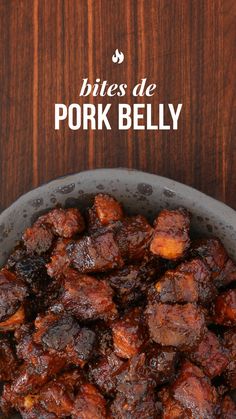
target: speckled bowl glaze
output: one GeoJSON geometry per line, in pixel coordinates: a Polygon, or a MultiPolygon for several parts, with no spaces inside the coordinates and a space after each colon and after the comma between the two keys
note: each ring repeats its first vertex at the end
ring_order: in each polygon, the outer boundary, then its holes
{"type": "MultiPolygon", "coordinates": [[[[175,208],[183,205],[192,212],[192,229],[195,234],[206,236],[215,235],[221,239],[230,255],[236,260],[236,212],[222,203],[213,199],[190,187],[163,177],[138,171],[125,169],[97,169],[66,176],[52,181],[37,188],[23,195],[8,208],[0,214],[0,266],[3,265],[8,255],[21,237],[25,228],[30,225],[40,214],[58,205],[67,207],[76,206],[82,209],[91,205],[93,197],[96,193],[105,192],[111,194],[121,201],[128,213],[142,213],[151,221],[162,208],[175,208]]],[[[20,417],[16,415],[11,418],[16,419],[20,417]]]]}
{"type": "Polygon", "coordinates": [[[91,205],[94,194],[104,192],[111,194],[121,201],[128,213],[140,213],[146,215],[151,221],[162,208],[175,208],[183,205],[192,212],[192,228],[195,233],[208,236],[215,235],[221,239],[230,255],[236,260],[236,212],[222,203],[192,188],[169,179],[155,175],[139,171],[124,169],[99,169],[77,173],[59,178],[41,186],[23,195],[8,208],[0,214],[0,266],[5,262],[6,258],[21,237],[23,230],[36,219],[38,215],[58,205],[67,207],[76,206],[83,209],[91,205]]]}

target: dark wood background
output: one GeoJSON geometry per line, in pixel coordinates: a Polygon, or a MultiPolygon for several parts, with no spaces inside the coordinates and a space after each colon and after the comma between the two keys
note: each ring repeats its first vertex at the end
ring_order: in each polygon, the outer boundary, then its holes
{"type": "MultiPolygon", "coordinates": [[[[125,167],[136,168],[166,176],[193,186],[236,208],[236,149],[234,133],[235,90],[235,20],[236,0],[23,0],[0,0],[0,180],[0,209],[5,208],[21,194],[42,183],[58,176],[91,168],[104,167],[125,167]],[[54,131],[54,104],[78,102],[78,91],[85,76],[93,83],[97,77],[110,82],[126,83],[131,87],[144,77],[158,84],[158,92],[148,101],[155,105],[162,102],[184,103],[178,131],[118,131],[114,128],[110,131],[71,131],[65,126],[59,131],[54,131]],[[125,61],[120,65],[113,64],[110,58],[117,47],[125,53],[125,61]]],[[[130,104],[134,100],[128,94],[124,100],[130,104]]],[[[114,109],[119,99],[111,98],[114,109]]],[[[111,122],[116,120],[115,110],[111,115],[111,122]]],[[[103,98],[104,103],[111,99],[103,98]]]]}

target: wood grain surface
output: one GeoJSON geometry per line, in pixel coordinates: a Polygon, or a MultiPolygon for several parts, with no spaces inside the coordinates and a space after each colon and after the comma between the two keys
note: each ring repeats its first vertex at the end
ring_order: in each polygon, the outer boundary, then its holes
{"type": "MultiPolygon", "coordinates": [[[[97,167],[126,167],[139,169],[169,177],[192,186],[236,208],[236,154],[234,117],[236,92],[235,85],[235,20],[236,0],[17,0],[0,0],[0,179],[0,209],[5,208],[21,194],[38,185],[51,179],[66,174],[97,167]],[[157,94],[146,100],[156,106],[160,103],[184,103],[178,131],[118,131],[115,127],[110,131],[73,131],[64,125],[58,132],[54,128],[54,103],[81,102],[77,93],[85,76],[93,83],[97,77],[110,83],[126,83],[131,87],[144,77],[158,85],[157,94]],[[125,54],[125,60],[120,66],[112,63],[111,57],[117,47],[125,54]]],[[[120,98],[89,98],[94,103],[111,101],[114,107],[110,119],[115,123],[116,115],[115,107],[120,98]]],[[[133,104],[134,98],[128,93],[123,101],[133,104]]]]}

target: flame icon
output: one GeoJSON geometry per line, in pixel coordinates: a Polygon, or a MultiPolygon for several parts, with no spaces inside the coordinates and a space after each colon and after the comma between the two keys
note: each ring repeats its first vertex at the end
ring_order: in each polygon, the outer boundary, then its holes
{"type": "Polygon", "coordinates": [[[118,48],[117,50],[116,48],[114,55],[113,53],[112,59],[113,63],[121,64],[124,60],[124,56],[123,52],[119,52],[118,48]]]}

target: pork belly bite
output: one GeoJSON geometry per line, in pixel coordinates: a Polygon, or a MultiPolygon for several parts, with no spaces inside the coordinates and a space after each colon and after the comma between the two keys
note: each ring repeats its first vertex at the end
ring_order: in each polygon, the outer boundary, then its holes
{"type": "Polygon", "coordinates": [[[161,279],[155,284],[155,288],[157,293],[157,297],[160,301],[164,303],[187,302],[196,302],[198,299],[198,289],[197,284],[192,273],[187,273],[179,272],[177,268],[176,270],[171,271],[167,271],[161,279]]]}
{"type": "Polygon", "coordinates": [[[108,354],[101,357],[96,361],[91,364],[89,370],[89,377],[92,382],[99,388],[102,393],[106,395],[110,395],[115,393],[118,380],[120,376],[127,367],[128,369],[128,364],[125,360],[120,358],[113,352],[108,354]]]}
{"type": "Polygon", "coordinates": [[[83,218],[79,210],[75,208],[64,209],[60,208],[55,208],[44,215],[38,218],[35,224],[40,225],[48,226],[50,228],[54,235],[65,238],[70,238],[77,234],[82,232],[85,228],[85,223],[83,218]]]}
{"type": "Polygon", "coordinates": [[[229,362],[225,370],[224,375],[227,383],[230,387],[231,389],[235,389],[236,387],[236,328],[229,330],[224,334],[224,344],[228,352],[229,362]]]}
{"type": "Polygon", "coordinates": [[[196,364],[201,367],[203,371],[208,377],[213,378],[219,375],[224,371],[227,366],[229,362],[229,357],[228,359],[227,353],[223,347],[219,339],[213,332],[207,331],[198,345],[189,355],[190,359],[196,364]]]}
{"type": "Polygon", "coordinates": [[[145,365],[149,373],[151,378],[155,381],[156,385],[161,385],[169,383],[174,378],[176,370],[178,358],[178,352],[172,347],[163,347],[153,342],[148,344],[143,350],[145,354],[145,365]]]}
{"type": "Polygon", "coordinates": [[[70,264],[70,260],[69,256],[67,252],[67,246],[69,245],[70,241],[67,239],[58,239],[55,245],[51,254],[51,257],[50,262],[46,264],[47,272],[50,277],[59,278],[63,275],[64,270],[68,268],[70,264]]]}
{"type": "Polygon", "coordinates": [[[114,346],[114,350],[117,355],[122,358],[130,358],[139,352],[147,337],[145,331],[144,321],[141,315],[141,309],[135,308],[129,312],[120,319],[116,320],[112,325],[113,340],[114,346]]]}
{"type": "Polygon", "coordinates": [[[151,377],[148,369],[145,365],[146,359],[144,352],[131,358],[128,370],[123,373],[120,377],[115,398],[111,405],[111,410],[112,418],[129,418],[131,417],[135,419],[142,418],[146,419],[158,417],[155,396],[155,382],[151,377]]]}
{"type": "Polygon", "coordinates": [[[226,395],[223,399],[221,403],[221,418],[224,419],[235,419],[236,415],[236,404],[232,399],[231,397],[226,395]]]}
{"type": "Polygon", "coordinates": [[[126,260],[132,261],[135,260],[139,260],[143,258],[147,252],[149,248],[150,242],[152,236],[153,230],[149,223],[147,221],[145,217],[141,215],[126,217],[119,225],[116,230],[116,241],[120,250],[122,257],[126,260]]]}
{"type": "Polygon", "coordinates": [[[170,389],[173,399],[177,401],[181,407],[190,411],[190,417],[195,418],[200,418],[215,419],[219,406],[217,395],[215,388],[211,385],[210,381],[199,368],[187,361],[186,360],[183,364],[178,377],[173,384],[170,389]]]}
{"type": "Polygon", "coordinates": [[[123,218],[123,211],[120,203],[114,198],[109,195],[103,194],[99,194],[95,196],[94,205],[98,218],[102,225],[106,225],[113,222],[120,220],[123,218]]]}
{"type": "Polygon", "coordinates": [[[15,314],[20,307],[24,301],[27,295],[28,295],[27,288],[21,280],[13,273],[4,268],[0,272],[0,326],[1,328],[1,323],[5,321],[10,318],[14,314],[15,314]]]}
{"type": "Polygon", "coordinates": [[[213,277],[216,278],[224,267],[228,259],[227,253],[223,245],[219,239],[215,238],[207,238],[203,239],[199,239],[194,241],[191,247],[191,251],[194,255],[202,258],[209,268],[213,277]]]}
{"type": "Polygon", "coordinates": [[[12,380],[19,366],[19,363],[17,359],[16,355],[10,342],[7,338],[1,338],[0,341],[0,381],[7,381],[12,380]]]}
{"type": "Polygon", "coordinates": [[[219,295],[216,299],[214,303],[213,312],[214,310],[214,319],[217,324],[226,325],[224,326],[236,325],[236,289],[232,290],[230,290],[223,293],[219,295]]]}
{"type": "Polygon", "coordinates": [[[113,233],[109,232],[96,236],[86,236],[77,241],[72,242],[70,248],[68,252],[72,266],[76,268],[80,272],[85,273],[102,272],[107,271],[123,266],[123,261],[117,244],[114,240],[113,233]]]}
{"type": "Polygon", "coordinates": [[[64,291],[60,300],[65,309],[80,320],[93,320],[97,319],[112,320],[117,314],[117,309],[112,299],[113,295],[113,291],[106,281],[97,279],[93,277],[79,274],[79,273],[73,270],[68,270],[64,280],[64,291]]]}
{"type": "Polygon", "coordinates": [[[200,309],[193,304],[189,303],[184,305],[177,304],[171,305],[169,304],[156,303],[152,304],[149,304],[146,310],[147,321],[151,338],[156,342],[164,346],[173,346],[183,350],[190,350],[199,340],[202,336],[204,331],[205,325],[204,317],[200,309]]]}
{"type": "Polygon", "coordinates": [[[154,223],[154,235],[150,247],[151,252],[162,257],[162,258],[167,259],[173,260],[181,258],[184,254],[190,245],[189,232],[190,220],[188,212],[183,209],[173,210],[166,210],[161,211],[154,223]]]}
{"type": "Polygon", "coordinates": [[[33,226],[26,229],[22,237],[24,245],[29,253],[35,253],[40,255],[46,252],[51,248],[53,241],[54,236],[53,235],[52,231],[48,227],[39,225],[33,225],[33,226]]]}
{"type": "Polygon", "coordinates": [[[214,283],[218,289],[219,288],[220,288],[228,286],[230,284],[234,284],[236,281],[236,266],[234,262],[230,259],[228,259],[223,268],[220,272],[214,279],[214,283]]]}
{"type": "Polygon", "coordinates": [[[105,400],[98,390],[93,385],[88,383],[89,384],[83,384],[80,388],[79,392],[75,400],[73,409],[71,413],[73,419],[107,419],[106,404],[105,400]]]}

